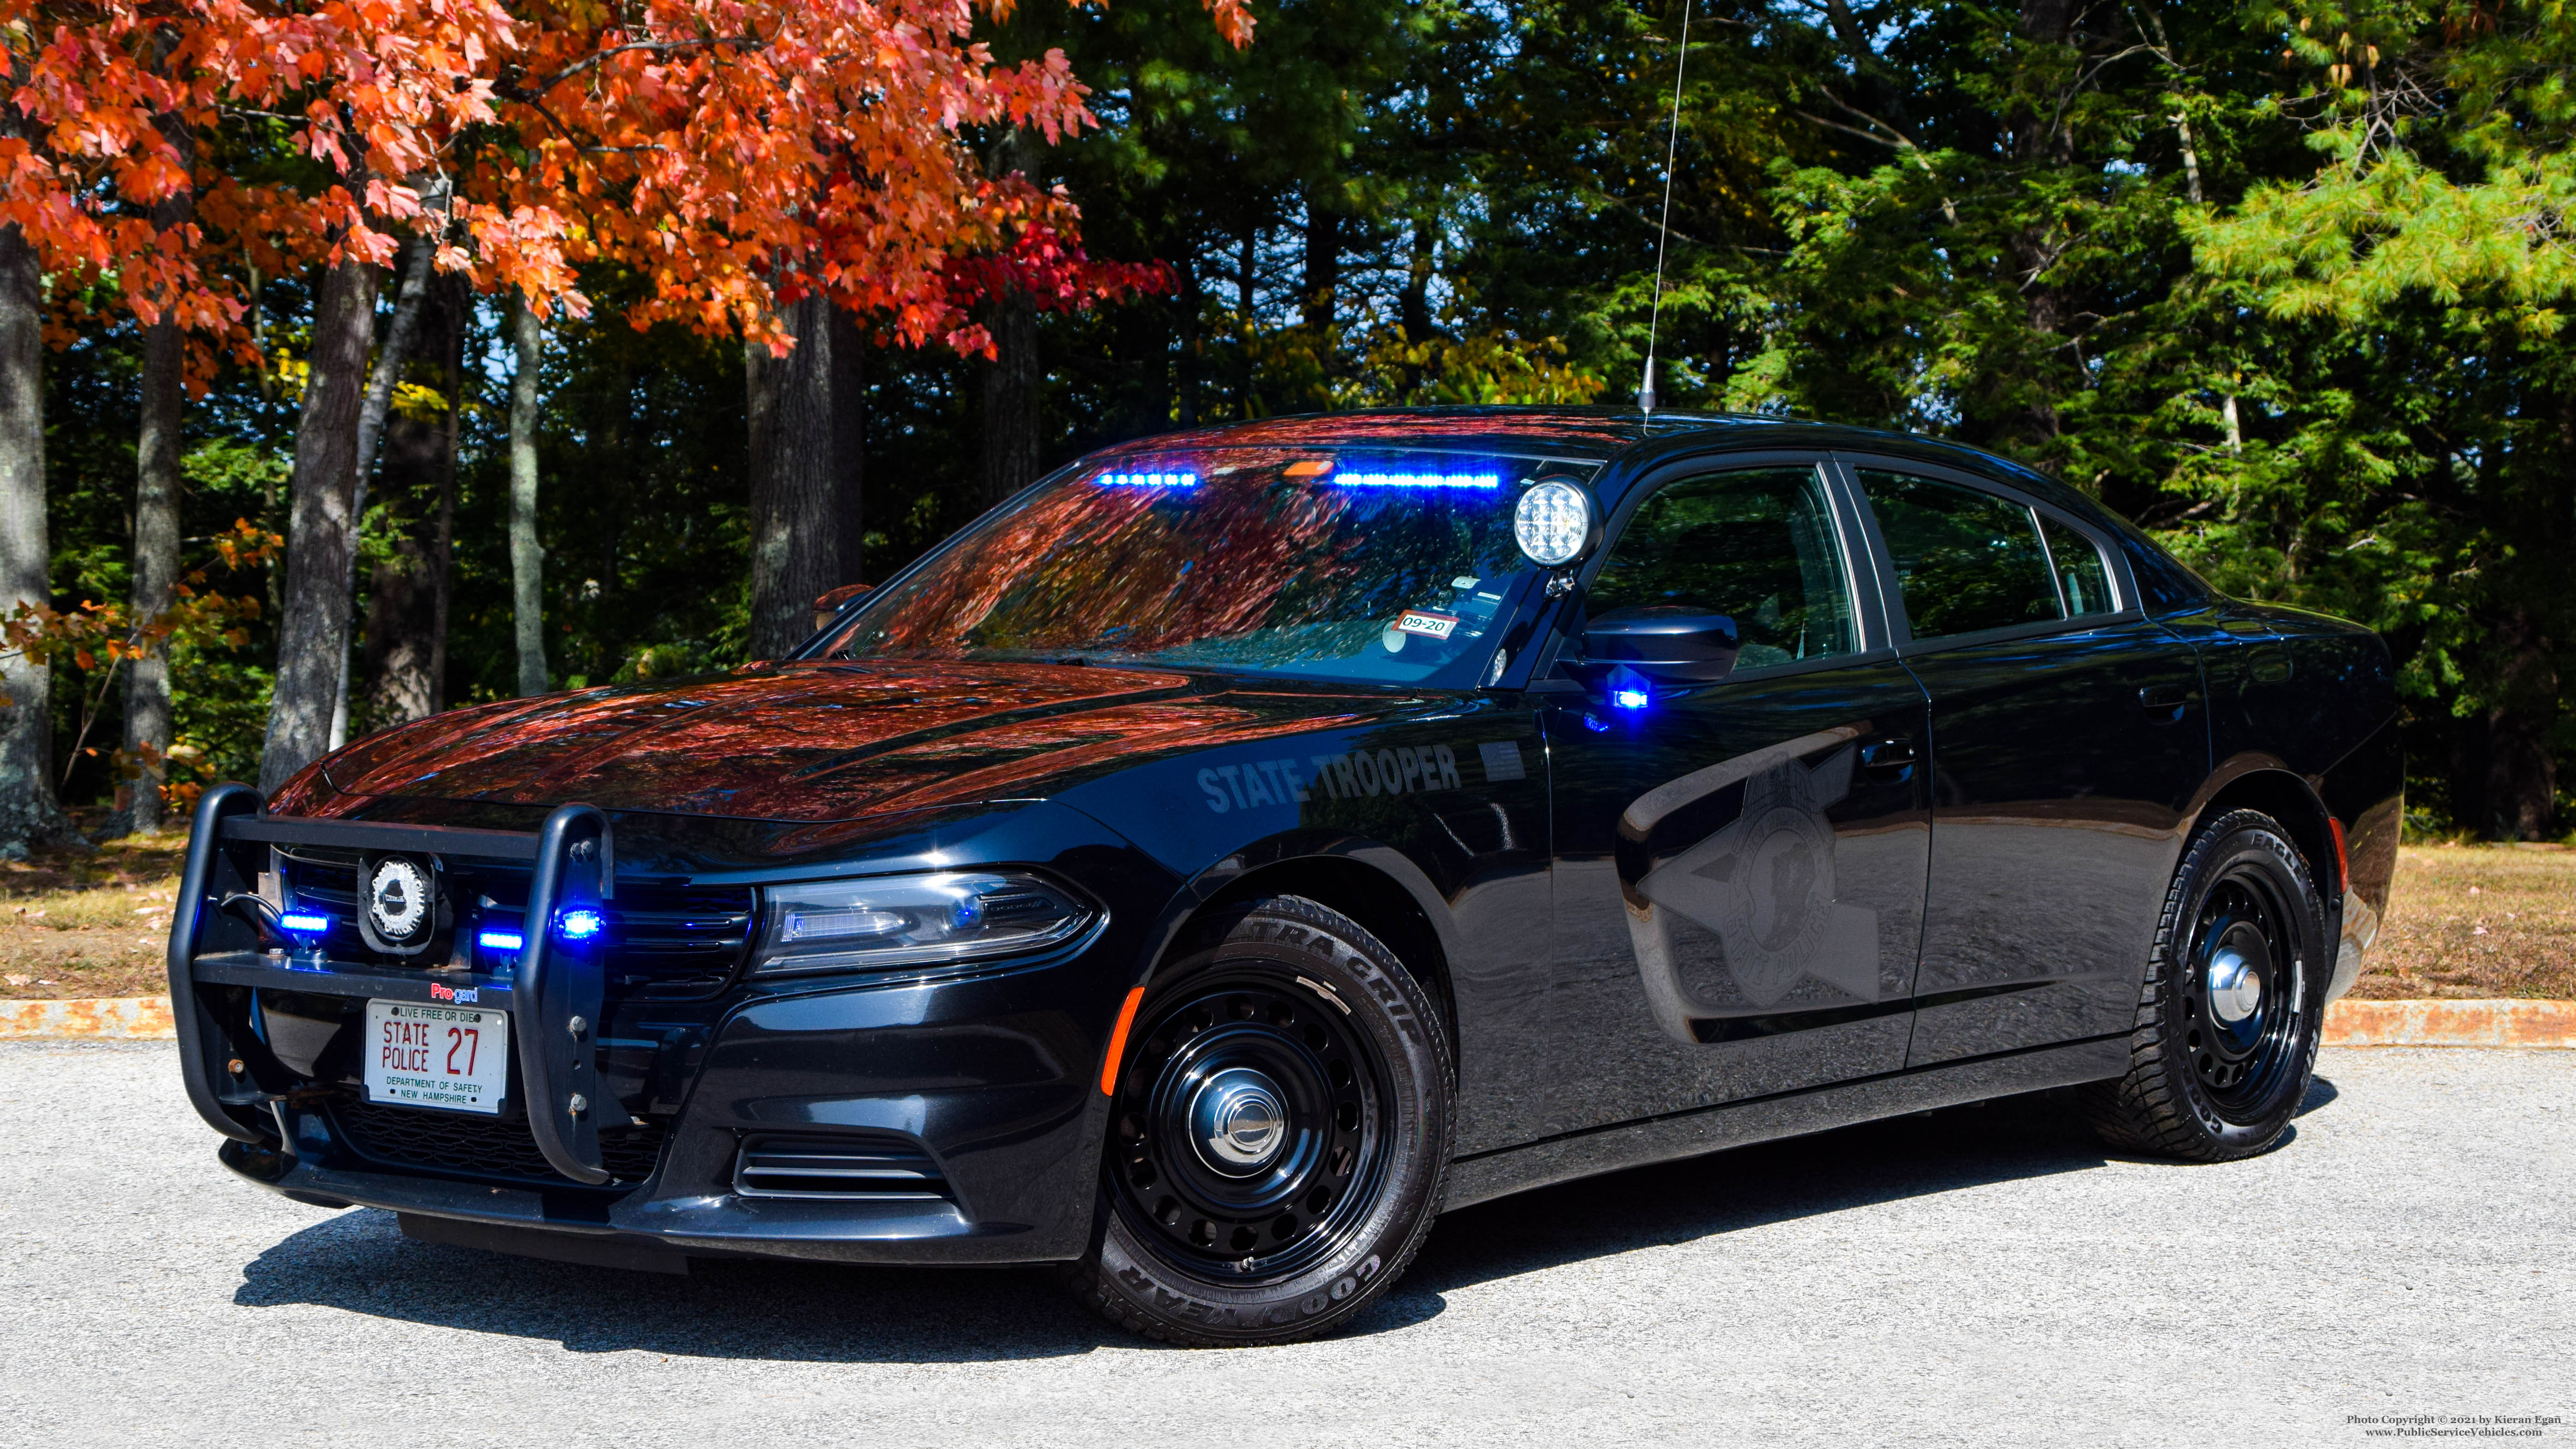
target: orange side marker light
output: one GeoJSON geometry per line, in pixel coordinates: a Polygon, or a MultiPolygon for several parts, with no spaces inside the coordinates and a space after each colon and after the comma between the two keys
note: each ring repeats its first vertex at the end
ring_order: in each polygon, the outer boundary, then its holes
{"type": "Polygon", "coordinates": [[[2329,815],[2329,821],[2335,852],[2335,857],[2338,873],[2336,889],[2340,892],[2348,891],[2350,887],[2349,868],[2345,829],[2339,819],[2329,815]]]}
{"type": "Polygon", "coordinates": [[[1284,475],[1293,478],[1308,478],[1320,476],[1330,471],[1333,466],[1332,462],[1324,460],[1305,460],[1289,464],[1284,470],[1284,475]]]}
{"type": "Polygon", "coordinates": [[[1113,1095],[1128,1036],[1145,994],[1145,988],[1139,985],[1128,993],[1116,1021],[1109,1043],[1100,1083],[1103,1095],[1113,1095]]]}

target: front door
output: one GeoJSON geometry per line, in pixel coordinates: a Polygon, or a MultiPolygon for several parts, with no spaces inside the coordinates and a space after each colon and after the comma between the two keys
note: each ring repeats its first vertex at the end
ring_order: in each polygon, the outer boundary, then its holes
{"type": "Polygon", "coordinates": [[[1559,680],[1542,713],[1550,750],[1555,918],[1551,1064],[1541,1133],[1577,1130],[1896,1069],[1903,1063],[1926,876],[1925,700],[1852,587],[1864,566],[1857,517],[1831,493],[1814,464],[1686,474],[1654,488],[1616,531],[1583,599],[1587,616],[1656,605],[1731,616],[1742,641],[1734,672],[1714,685],[1651,689],[1641,706],[1559,680]]]}
{"type": "Polygon", "coordinates": [[[2208,769],[2198,664],[2190,648],[2129,606],[2111,549],[2068,516],[1974,482],[1859,464],[1854,475],[1883,536],[1910,638],[1902,649],[1931,698],[1933,824],[1929,899],[1909,1067],[2128,1031],[2191,796],[2208,769]]]}

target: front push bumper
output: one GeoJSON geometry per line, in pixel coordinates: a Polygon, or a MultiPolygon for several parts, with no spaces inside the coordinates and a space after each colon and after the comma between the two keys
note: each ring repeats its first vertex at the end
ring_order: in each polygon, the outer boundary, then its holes
{"type": "MultiPolygon", "coordinates": [[[[486,1230],[490,1247],[538,1233],[598,1251],[583,1261],[759,1257],[882,1263],[1029,1263],[1077,1258],[1091,1235],[1107,1100],[1096,1085],[1117,1007],[1151,955],[1146,928],[1177,882],[1081,814],[1052,808],[1023,813],[1009,858],[1057,866],[1110,906],[1099,930],[1045,958],[910,980],[817,979],[746,988],[699,1011],[599,1003],[596,964],[558,951],[554,987],[523,959],[515,979],[474,976],[483,1003],[513,1010],[510,1109],[499,1119],[370,1106],[347,1083],[295,1074],[271,1038],[283,1004],[303,1031],[338,1009],[349,1032],[372,997],[432,1001],[428,974],[227,949],[211,905],[242,884],[223,844],[292,834],[305,843],[334,839],[329,822],[256,816],[257,796],[237,786],[202,802],[173,932],[171,977],[187,1087],[201,1115],[225,1135],[219,1158],[242,1178],[303,1203],[369,1206],[486,1230]],[[369,1112],[532,1144],[544,1154],[504,1173],[392,1159],[360,1119],[369,1112]],[[862,1192],[809,1191],[831,1181],[791,1175],[767,1191],[753,1182],[752,1164],[837,1152],[905,1168],[862,1192]],[[587,1133],[548,1143],[538,1117],[586,1084],[602,1104],[587,1133]],[[618,1140],[657,1133],[649,1171],[618,1166],[618,1140]],[[565,1025],[584,1006],[598,1027],[584,1037],[565,1025]],[[551,1145],[606,1181],[565,1172],[551,1145]],[[544,1054],[569,1042],[580,1061],[544,1054]]],[[[572,857],[575,832],[540,832],[525,848],[572,857]]],[[[520,849],[515,843],[444,839],[442,848],[520,849]]],[[[284,1053],[307,1062],[334,1057],[309,1040],[284,1053]]],[[[954,837],[924,847],[954,860],[954,837]]]]}

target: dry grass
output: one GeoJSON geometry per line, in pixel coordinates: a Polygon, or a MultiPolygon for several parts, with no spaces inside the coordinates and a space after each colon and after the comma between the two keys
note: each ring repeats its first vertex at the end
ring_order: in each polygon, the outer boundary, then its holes
{"type": "Polygon", "coordinates": [[[165,953],[177,872],[184,856],[184,836],[172,835],[111,843],[88,857],[53,857],[27,862],[0,862],[0,999],[50,999],[158,995],[167,992],[165,953]]]}
{"type": "MultiPolygon", "coordinates": [[[[2352,994],[2376,999],[2518,997],[2576,999],[2576,852],[2562,847],[2441,845],[2402,848],[2392,907],[2369,973],[2352,994]]],[[[166,990],[163,961],[170,908],[184,845],[177,835],[114,843],[88,858],[0,863],[0,998],[29,999],[155,995],[166,990]]]]}
{"type": "Polygon", "coordinates": [[[2576,852],[2560,846],[2497,846],[2441,844],[2401,847],[2390,912],[2369,971],[2356,986],[2353,996],[2380,999],[2525,997],[2576,1000],[2576,852]]]}

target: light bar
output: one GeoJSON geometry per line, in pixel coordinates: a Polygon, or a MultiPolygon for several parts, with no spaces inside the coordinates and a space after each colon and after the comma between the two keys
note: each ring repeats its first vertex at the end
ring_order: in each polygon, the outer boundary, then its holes
{"type": "Polygon", "coordinates": [[[598,934],[604,927],[604,917],[597,911],[586,909],[564,911],[558,918],[558,932],[564,939],[577,941],[588,939],[598,934]]]}
{"type": "Polygon", "coordinates": [[[520,932],[500,929],[485,929],[478,934],[477,941],[482,948],[501,952],[516,953],[524,949],[524,938],[520,932]]]}
{"type": "Polygon", "coordinates": [[[1452,474],[1347,472],[1335,474],[1326,481],[1335,486],[1356,487],[1493,490],[1500,488],[1500,477],[1495,474],[1452,474]]]}
{"type": "Polygon", "coordinates": [[[289,911],[281,914],[278,919],[281,927],[289,932],[317,934],[327,932],[331,925],[331,917],[322,913],[306,911],[289,911]]]}
{"type": "Polygon", "coordinates": [[[1195,472],[1184,471],[1111,473],[1098,476],[1093,481],[1101,486],[1120,487],[1190,488],[1196,486],[1199,480],[1195,472]]]}

